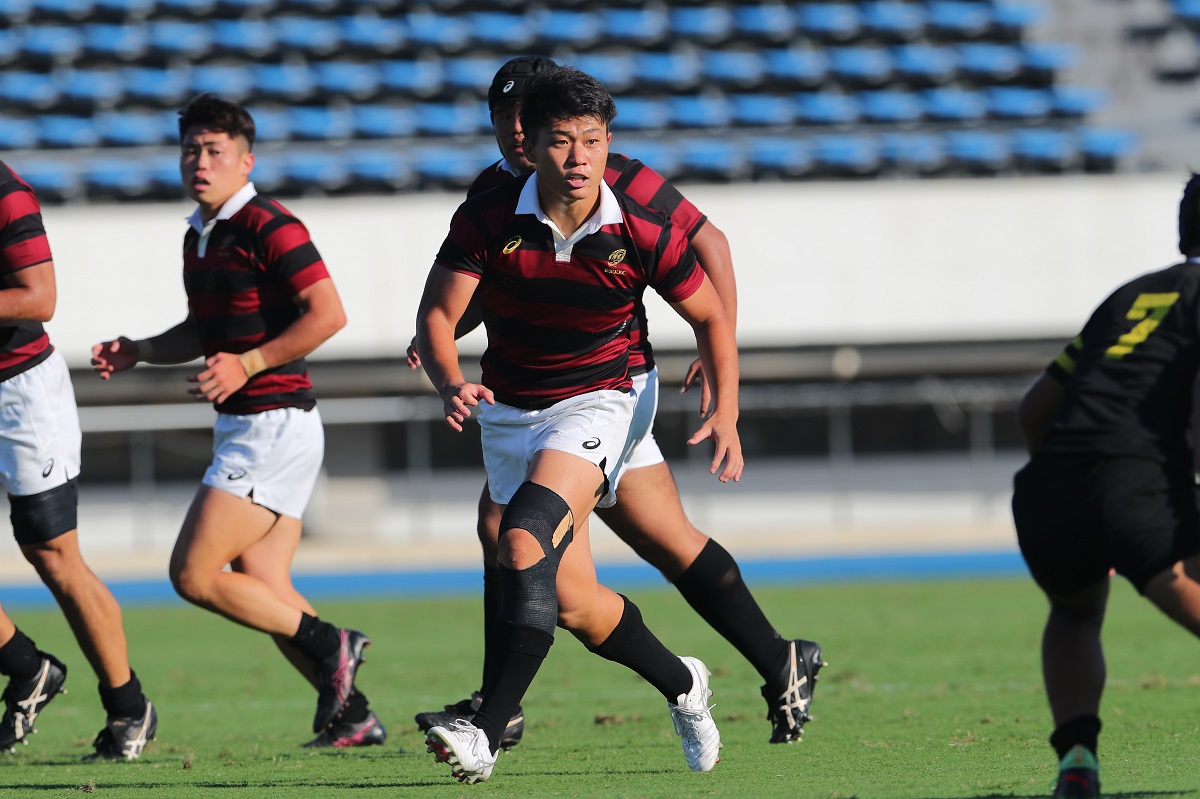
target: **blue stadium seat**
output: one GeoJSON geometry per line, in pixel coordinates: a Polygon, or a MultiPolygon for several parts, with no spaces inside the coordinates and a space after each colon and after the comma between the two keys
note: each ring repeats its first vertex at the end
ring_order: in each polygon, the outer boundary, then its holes
{"type": "Polygon", "coordinates": [[[123,83],[127,100],[133,103],[146,104],[159,107],[176,107],[191,94],[188,73],[181,69],[142,67],[128,67],[123,70],[123,83]]]}
{"type": "Polygon", "coordinates": [[[321,92],[335,97],[362,100],[373,97],[379,92],[381,85],[380,72],[374,63],[365,63],[334,61],[314,62],[311,67],[313,81],[321,92]]]}
{"type": "Polygon", "coordinates": [[[860,14],[857,5],[818,2],[798,4],[795,12],[798,31],[804,35],[816,40],[829,43],[846,43],[858,37],[861,25],[860,14]]]}
{"type": "Polygon", "coordinates": [[[917,95],[908,92],[892,90],[862,91],[858,96],[862,118],[869,122],[899,124],[907,124],[920,121],[923,115],[923,104],[917,95]]]}
{"type": "Polygon", "coordinates": [[[747,172],[747,159],[739,142],[722,138],[693,138],[682,141],[679,169],[681,179],[695,179],[729,181],[743,177],[747,172]]]}
{"type": "Polygon", "coordinates": [[[964,41],[982,38],[989,33],[992,23],[991,6],[987,3],[971,2],[967,0],[934,0],[927,5],[926,29],[931,37],[951,41],[964,41]]]}
{"type": "Polygon", "coordinates": [[[256,97],[265,100],[292,103],[303,102],[313,97],[316,88],[312,73],[306,65],[286,63],[282,64],[265,63],[253,65],[250,69],[253,77],[253,92],[256,97]]]}
{"type": "Polygon", "coordinates": [[[84,51],[91,58],[103,60],[108,63],[115,61],[133,61],[143,56],[149,48],[150,41],[146,26],[137,24],[118,24],[105,23],[85,25],[83,29],[84,51]]]}
{"type": "Polygon", "coordinates": [[[148,33],[150,49],[162,59],[179,59],[191,62],[209,54],[213,48],[213,31],[208,25],[182,21],[165,20],[148,22],[148,33]]]}
{"type": "Polygon", "coordinates": [[[485,166],[495,161],[495,145],[489,145],[486,149],[482,148],[475,152],[464,155],[463,149],[439,146],[429,146],[416,149],[412,152],[414,169],[421,187],[447,189],[462,189],[467,187],[485,166]]]}
{"type": "Polygon", "coordinates": [[[379,62],[381,85],[388,92],[402,98],[427,97],[433,96],[440,92],[443,86],[443,71],[442,62],[437,59],[418,59],[414,60],[390,60],[379,62]]]}
{"type": "Polygon", "coordinates": [[[992,37],[1010,41],[1018,41],[1023,38],[1027,30],[1044,20],[1046,13],[1046,6],[1040,3],[1024,2],[1014,2],[1010,0],[995,0],[992,7],[992,37]]]}
{"type": "Polygon", "coordinates": [[[1010,138],[1002,133],[986,131],[950,131],[945,134],[946,149],[954,165],[963,171],[975,174],[993,174],[1009,169],[1012,161],[1012,151],[1010,138]]]}
{"type": "Polygon", "coordinates": [[[255,121],[257,141],[268,143],[279,143],[288,141],[291,137],[291,124],[292,118],[287,109],[275,107],[253,107],[249,109],[255,121]]]}
{"type": "Polygon", "coordinates": [[[1074,46],[1068,44],[1044,42],[1028,42],[1020,45],[1020,56],[1022,60],[1023,76],[1026,81],[1049,85],[1055,81],[1059,74],[1075,65],[1078,60],[1078,52],[1074,46]]]}
{"type": "Polygon", "coordinates": [[[681,40],[693,42],[717,43],[726,41],[733,34],[733,15],[726,6],[704,5],[691,6],[677,5],[670,8],[668,17],[671,35],[681,40]]]}
{"type": "Polygon", "coordinates": [[[986,118],[988,111],[988,100],[981,91],[950,87],[937,87],[922,91],[921,96],[924,108],[924,114],[930,121],[967,123],[976,122],[986,118]]]}
{"type": "Polygon", "coordinates": [[[0,28],[0,64],[4,64],[16,60],[21,50],[21,41],[23,28],[0,28]]]}
{"type": "MultiPolygon", "coordinates": [[[[339,0],[279,0],[278,5],[279,11],[285,13],[295,13],[320,17],[330,16],[344,4],[339,0]]],[[[369,13],[375,11],[388,11],[398,6],[398,0],[354,0],[353,5],[355,12],[364,11],[369,13]]]]}
{"type": "Polygon", "coordinates": [[[179,141],[177,122],[178,118],[174,112],[132,112],[123,110],[97,113],[93,118],[93,123],[100,141],[105,145],[113,146],[143,147],[177,145],[179,141]]]}
{"type": "Polygon", "coordinates": [[[179,159],[174,156],[150,156],[146,162],[146,170],[151,184],[147,190],[149,197],[160,200],[179,199],[183,197],[179,159]]]}
{"type": "Polygon", "coordinates": [[[458,52],[466,47],[470,38],[470,26],[463,20],[455,16],[438,14],[425,11],[419,11],[408,14],[406,18],[408,39],[416,46],[433,48],[442,53],[458,52]]]}
{"type": "Polygon", "coordinates": [[[728,126],[732,118],[729,100],[724,95],[702,94],[689,94],[668,97],[666,100],[667,114],[672,127],[691,128],[723,128],[728,126]]]}
{"type": "Polygon", "coordinates": [[[616,105],[618,114],[613,123],[613,127],[618,130],[659,130],[665,128],[669,121],[669,111],[667,105],[662,101],[655,98],[650,98],[631,96],[624,96],[616,99],[616,105]]]}
{"type": "Polygon", "coordinates": [[[830,72],[833,77],[847,86],[867,88],[885,85],[893,78],[893,66],[891,56],[887,50],[880,48],[858,47],[833,47],[829,49],[830,63],[830,72]]]}
{"type": "Polygon", "coordinates": [[[352,183],[356,188],[368,190],[396,190],[406,188],[412,185],[415,179],[415,173],[411,164],[395,150],[367,149],[358,148],[347,152],[344,162],[352,183]]]}
{"type": "Polygon", "coordinates": [[[1137,150],[1138,143],[1136,136],[1128,131],[1104,128],[1084,127],[1077,131],[1079,149],[1082,155],[1084,168],[1088,171],[1111,171],[1118,166],[1121,160],[1131,157],[1137,150]]]}
{"type": "Polygon", "coordinates": [[[79,177],[72,165],[60,159],[46,160],[24,160],[10,164],[35,191],[42,202],[67,200],[77,196],[81,190],[79,177]]]}
{"type": "Polygon", "coordinates": [[[95,108],[107,108],[117,105],[124,97],[123,72],[112,70],[75,69],[62,73],[61,86],[60,110],[77,110],[88,112],[95,108]]]}
{"type": "Polygon", "coordinates": [[[86,117],[55,114],[41,115],[37,120],[40,146],[54,149],[92,147],[97,144],[98,138],[90,118],[86,117]]]}
{"type": "Polygon", "coordinates": [[[216,13],[222,16],[238,19],[255,18],[263,18],[272,14],[277,8],[277,0],[216,0],[216,13]]]}
{"type": "Polygon", "coordinates": [[[19,119],[7,118],[0,125],[0,151],[6,151],[35,148],[38,143],[38,128],[34,121],[27,119],[19,119]]]}
{"type": "Polygon", "coordinates": [[[1008,121],[1038,121],[1046,118],[1052,110],[1051,98],[1048,92],[1034,88],[1015,86],[1002,86],[998,87],[989,87],[984,90],[987,98],[990,115],[997,119],[1008,121]]]}
{"type": "Polygon", "coordinates": [[[879,144],[873,137],[845,134],[815,136],[812,141],[815,167],[817,171],[836,177],[867,177],[878,173],[882,164],[879,144]]]}
{"type": "Polygon", "coordinates": [[[5,69],[0,71],[0,108],[35,111],[51,108],[60,101],[60,92],[58,83],[52,74],[5,69]]]}
{"type": "Polygon", "coordinates": [[[283,154],[282,165],[285,191],[296,194],[307,193],[315,189],[329,193],[338,191],[346,186],[350,179],[350,175],[340,153],[324,151],[311,151],[299,152],[290,150],[283,154]]]}
{"type": "Polygon", "coordinates": [[[92,0],[95,18],[100,19],[119,21],[141,21],[154,13],[158,7],[158,0],[92,0]]]}
{"type": "Polygon", "coordinates": [[[31,15],[33,6],[32,0],[0,0],[0,17],[9,20],[10,24],[15,26],[24,24],[31,15]]]}
{"type": "Polygon", "coordinates": [[[352,120],[354,135],[359,138],[401,138],[413,135],[416,130],[416,114],[412,108],[405,106],[396,106],[377,104],[355,104],[352,108],[352,120]]]}
{"type": "Polygon", "coordinates": [[[209,25],[213,33],[213,47],[215,52],[253,59],[272,53],[276,47],[276,30],[274,23],[259,19],[237,18],[239,19],[220,19],[212,20],[209,25]]]}
{"type": "Polygon", "coordinates": [[[80,57],[83,51],[83,35],[77,28],[63,25],[29,25],[24,27],[23,33],[19,38],[22,58],[31,64],[42,65],[72,63],[80,57]]]}
{"type": "Polygon", "coordinates": [[[962,78],[981,84],[995,84],[1013,81],[1020,76],[1024,65],[1024,59],[1021,52],[1016,46],[980,42],[963,44],[957,47],[959,73],[962,78]]]}
{"type": "Polygon", "coordinates": [[[875,0],[863,4],[861,12],[861,24],[864,35],[883,41],[895,43],[912,41],[922,36],[925,22],[925,8],[923,4],[903,2],[899,0],[875,0]]]}
{"type": "Polygon", "coordinates": [[[1019,165],[1025,168],[1038,171],[1061,172],[1072,168],[1079,154],[1073,134],[1061,131],[1048,129],[1020,129],[1013,132],[1013,151],[1019,165]]]}
{"type": "Polygon", "coordinates": [[[937,86],[951,82],[955,78],[958,65],[958,56],[952,48],[918,44],[908,44],[895,47],[892,52],[896,75],[906,83],[919,87],[937,86]]]}
{"type": "Polygon", "coordinates": [[[382,55],[390,55],[400,50],[407,40],[406,31],[401,20],[390,18],[381,18],[364,14],[340,17],[341,39],[345,53],[355,54],[362,53],[382,55]]]}
{"type": "Polygon", "coordinates": [[[294,16],[282,16],[273,18],[270,23],[273,27],[276,41],[281,50],[289,55],[297,53],[321,56],[328,55],[338,50],[342,44],[341,34],[342,28],[335,19],[294,16]]]}
{"type": "Polygon", "coordinates": [[[850,96],[832,91],[797,93],[795,108],[798,121],[803,124],[828,126],[851,125],[859,120],[861,111],[859,102],[850,96]]]}
{"type": "Polygon", "coordinates": [[[481,11],[468,14],[469,37],[473,47],[492,48],[510,52],[519,52],[527,49],[534,37],[534,31],[532,26],[523,14],[493,11],[481,11]]]}
{"type": "Polygon", "coordinates": [[[1056,85],[1049,88],[1053,110],[1056,116],[1079,119],[1094,113],[1106,105],[1110,98],[1109,93],[1103,89],[1091,87],[1056,85]]]}
{"type": "Polygon", "coordinates": [[[256,75],[252,68],[241,65],[202,64],[191,67],[189,81],[192,94],[212,92],[238,102],[245,98],[255,85],[256,75]]]}
{"type": "Polygon", "coordinates": [[[49,21],[75,23],[88,18],[91,14],[93,9],[91,0],[35,0],[32,7],[33,16],[41,21],[49,21]]]}
{"type": "Polygon", "coordinates": [[[196,19],[207,19],[213,15],[216,7],[216,0],[155,0],[155,7],[159,14],[170,17],[190,17],[196,19]]]}
{"type": "Polygon", "coordinates": [[[584,53],[577,56],[568,63],[598,79],[613,95],[623,93],[633,85],[635,78],[635,69],[633,59],[628,54],[584,53]]]}
{"type": "Polygon", "coordinates": [[[479,97],[486,97],[488,88],[495,73],[506,60],[505,58],[490,57],[460,56],[443,59],[443,79],[448,88],[456,92],[465,91],[479,97]]]}
{"type": "Polygon", "coordinates": [[[666,179],[671,180],[678,175],[680,167],[680,155],[679,148],[673,144],[667,144],[660,140],[648,138],[630,138],[622,137],[619,147],[614,149],[630,158],[640,160],[666,179]]]}
{"type": "Polygon", "coordinates": [[[757,178],[771,177],[794,178],[808,174],[813,169],[813,157],[811,145],[806,140],[790,136],[759,136],[748,137],[748,158],[753,176],[757,178]]]}
{"type": "Polygon", "coordinates": [[[943,171],[947,164],[947,156],[943,139],[934,133],[912,132],[890,132],[881,134],[879,138],[881,157],[886,165],[900,173],[920,175],[931,175],[943,171]]]}
{"type": "Polygon", "coordinates": [[[759,52],[727,49],[715,49],[704,52],[701,61],[702,77],[706,84],[725,88],[738,89],[754,88],[761,83],[765,69],[764,59],[759,52]]]}
{"type": "Polygon", "coordinates": [[[640,7],[630,8],[606,7],[600,9],[600,28],[603,38],[629,45],[640,46],[658,44],[667,41],[670,33],[670,25],[667,13],[661,8],[640,7]]]}
{"type": "Polygon", "coordinates": [[[768,88],[815,88],[824,84],[829,73],[829,61],[826,55],[821,51],[787,48],[789,49],[769,49],[765,51],[765,69],[768,88]]]}
{"type": "Polygon", "coordinates": [[[677,91],[689,91],[697,89],[700,83],[702,65],[700,57],[690,50],[660,52],[652,51],[639,52],[634,55],[636,84],[640,87],[677,91]]]}
{"type": "Polygon", "coordinates": [[[89,162],[84,166],[82,176],[85,189],[90,199],[131,199],[147,194],[151,185],[151,176],[140,159],[127,159],[114,162],[106,159],[95,162],[89,162]]]}
{"type": "Polygon", "coordinates": [[[795,17],[788,8],[781,3],[771,2],[738,4],[733,7],[733,29],[737,38],[758,42],[788,42],[792,40],[795,23],[795,17]]]}
{"type": "Polygon", "coordinates": [[[555,47],[586,48],[598,41],[601,34],[600,18],[597,12],[585,10],[571,9],[542,8],[529,12],[528,23],[531,27],[534,39],[534,45],[538,50],[546,52],[555,47]]]}
{"type": "Polygon", "coordinates": [[[258,192],[270,195],[275,193],[284,187],[284,179],[283,160],[278,151],[273,152],[260,152],[250,177],[258,192]]]}
{"type": "Polygon", "coordinates": [[[475,135],[490,131],[490,122],[485,111],[481,116],[479,104],[475,103],[443,102],[423,102],[416,105],[416,124],[418,132],[424,135],[445,136],[464,136],[475,135]]]}
{"type": "Polygon", "coordinates": [[[1172,11],[1176,18],[1187,26],[1196,29],[1200,28],[1200,3],[1196,0],[1172,0],[1171,5],[1172,11]]]}
{"type": "Polygon", "coordinates": [[[352,111],[346,107],[314,106],[293,106],[287,110],[290,121],[289,125],[292,139],[306,141],[341,141],[349,138],[354,134],[352,111]]]}
{"type": "Polygon", "coordinates": [[[750,127],[779,126],[791,126],[797,117],[797,106],[792,97],[754,93],[738,93],[730,96],[732,117],[736,125],[750,127]]]}

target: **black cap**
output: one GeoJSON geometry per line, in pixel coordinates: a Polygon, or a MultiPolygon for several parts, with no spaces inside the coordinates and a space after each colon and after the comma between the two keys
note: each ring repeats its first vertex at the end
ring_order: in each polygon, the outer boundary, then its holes
{"type": "Polygon", "coordinates": [[[556,66],[555,62],[548,58],[537,56],[519,56],[508,61],[496,72],[488,91],[489,112],[493,114],[498,106],[506,102],[518,100],[524,95],[528,81],[535,74],[547,68],[556,66]]]}

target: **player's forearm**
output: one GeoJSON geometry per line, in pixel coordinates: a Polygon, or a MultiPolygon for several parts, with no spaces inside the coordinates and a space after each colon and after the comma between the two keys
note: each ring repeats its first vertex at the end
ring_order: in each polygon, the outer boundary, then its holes
{"type": "Polygon", "coordinates": [[[203,352],[198,331],[193,320],[190,317],[183,322],[155,336],[134,341],[137,351],[137,361],[158,365],[172,365],[186,363],[202,356],[203,352]]]}
{"type": "Polygon", "coordinates": [[[735,420],[738,416],[739,390],[739,366],[737,349],[733,337],[732,325],[726,316],[718,316],[695,325],[697,346],[706,374],[712,376],[713,395],[715,400],[715,412],[732,415],[735,420]]]}
{"type": "Polygon", "coordinates": [[[429,314],[418,320],[417,337],[417,347],[421,362],[430,380],[440,395],[444,397],[447,390],[466,382],[459,366],[457,346],[455,342],[455,324],[442,314],[429,314]]]}
{"type": "Polygon", "coordinates": [[[345,326],[347,319],[339,306],[332,308],[312,308],[302,311],[301,315],[278,336],[260,345],[254,351],[258,354],[242,361],[249,374],[280,366],[305,357],[310,354],[345,326]]]}
{"type": "Polygon", "coordinates": [[[722,231],[710,222],[706,222],[692,239],[691,244],[703,270],[713,285],[723,305],[732,326],[736,331],[737,309],[737,292],[731,252],[727,238],[722,231]]]}
{"type": "Polygon", "coordinates": [[[12,279],[14,284],[0,288],[0,326],[11,327],[24,322],[48,322],[54,314],[56,302],[56,289],[53,274],[53,262],[46,262],[14,273],[12,279]]]}

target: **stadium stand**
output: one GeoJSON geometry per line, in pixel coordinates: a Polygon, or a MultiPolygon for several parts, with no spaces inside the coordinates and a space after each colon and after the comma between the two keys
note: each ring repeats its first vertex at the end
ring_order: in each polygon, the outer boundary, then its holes
{"type": "MultiPolygon", "coordinates": [[[[598,76],[618,98],[619,115],[613,128],[655,151],[655,167],[677,181],[1001,174],[1135,168],[1143,135],[1104,116],[1122,98],[1103,82],[1078,80],[1081,52],[1046,0],[873,0],[837,2],[742,0],[712,6],[685,0],[644,3],[621,0],[596,9],[574,2],[530,6],[506,0],[438,0],[412,8],[395,0],[0,0],[0,143],[13,163],[42,181],[52,201],[96,198],[155,199],[171,195],[157,166],[173,158],[174,110],[194,92],[216,91],[246,103],[259,121],[262,144],[256,176],[285,194],[302,189],[335,192],[461,188],[495,156],[484,97],[494,68],[516,53],[543,52],[598,76]],[[85,168],[93,149],[122,148],[131,172],[146,173],[123,180],[85,168]],[[701,140],[674,142],[675,130],[701,140]]],[[[1193,81],[1200,72],[1200,7],[1195,0],[1126,0],[1126,32],[1156,55],[1151,73],[1163,81],[1193,81]]]]}

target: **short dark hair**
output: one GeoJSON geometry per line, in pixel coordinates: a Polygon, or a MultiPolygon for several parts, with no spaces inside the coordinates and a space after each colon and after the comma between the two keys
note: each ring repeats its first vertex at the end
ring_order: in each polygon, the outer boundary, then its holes
{"type": "Polygon", "coordinates": [[[531,78],[526,87],[519,118],[526,136],[532,138],[534,131],[548,127],[563,120],[585,117],[595,117],[608,126],[617,114],[616,106],[610,93],[597,79],[573,67],[557,66],[540,71],[531,78]]]}
{"type": "Polygon", "coordinates": [[[1179,250],[1184,256],[1200,255],[1200,173],[1192,173],[1185,187],[1179,207],[1178,223],[1179,237],[1179,250]]]}
{"type": "Polygon", "coordinates": [[[253,119],[243,106],[212,93],[203,93],[192,99],[179,113],[179,132],[181,139],[189,129],[199,126],[213,131],[226,133],[232,138],[245,137],[248,143],[248,149],[252,149],[255,141],[256,129],[253,119]]]}
{"type": "Polygon", "coordinates": [[[498,69],[489,88],[487,97],[490,115],[494,116],[499,107],[514,102],[519,102],[524,96],[527,85],[532,76],[546,68],[558,66],[552,59],[539,56],[526,55],[512,58],[498,69]]]}

